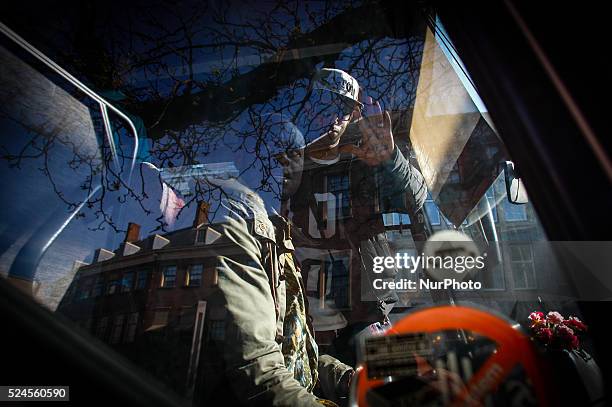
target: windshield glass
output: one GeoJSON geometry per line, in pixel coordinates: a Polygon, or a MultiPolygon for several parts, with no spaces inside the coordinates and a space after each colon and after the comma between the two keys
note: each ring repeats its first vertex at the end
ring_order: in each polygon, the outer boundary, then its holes
{"type": "MultiPolygon", "coordinates": [[[[289,5],[212,2],[171,6],[162,1],[144,12],[128,5],[122,14],[103,13],[105,23],[72,29],[84,10],[67,13],[29,34],[40,48],[91,88],[93,96],[58,73],[4,32],[0,46],[0,165],[3,212],[0,216],[0,273],[47,308],[66,317],[86,333],[116,350],[188,400],[207,400],[224,342],[238,333],[229,321],[239,318],[225,289],[232,277],[225,272],[239,263],[246,282],[253,270],[265,269],[265,256],[280,259],[274,269],[295,269],[296,286],[304,285],[293,303],[278,299],[274,290],[264,298],[276,307],[276,316],[297,304],[307,304],[318,349],[354,365],[356,335],[372,323],[393,323],[422,305],[469,300],[524,323],[533,309],[574,310],[575,291],[559,266],[527,194],[520,203],[509,192],[521,182],[507,170],[513,161],[441,22],[415,8],[399,28],[388,26],[389,10],[377,3],[294,2],[289,5]],[[438,231],[459,231],[470,241],[483,264],[464,278],[472,284],[432,289],[419,283],[433,276],[420,264],[403,262],[429,253],[424,242],[438,231]],[[232,257],[236,241],[267,255],[232,257]],[[245,236],[226,231],[233,221],[243,225],[245,236]],[[115,107],[106,109],[97,97],[115,107]]],[[[291,276],[277,280],[269,273],[277,288],[286,279],[286,298],[291,298],[291,276]]]]}

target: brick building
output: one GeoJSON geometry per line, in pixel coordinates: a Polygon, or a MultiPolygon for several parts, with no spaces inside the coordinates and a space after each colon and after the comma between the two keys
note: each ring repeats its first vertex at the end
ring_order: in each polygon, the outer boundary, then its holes
{"type": "Polygon", "coordinates": [[[108,344],[180,393],[188,395],[192,392],[202,346],[211,341],[223,339],[224,319],[223,307],[211,303],[217,281],[214,256],[227,250],[227,243],[206,221],[208,205],[200,202],[193,227],[181,229],[162,235],[156,234],[139,239],[139,224],[130,224],[124,241],[115,252],[98,248],[91,264],[81,264],[73,281],[58,307],[58,311],[104,342],[108,344]]]}

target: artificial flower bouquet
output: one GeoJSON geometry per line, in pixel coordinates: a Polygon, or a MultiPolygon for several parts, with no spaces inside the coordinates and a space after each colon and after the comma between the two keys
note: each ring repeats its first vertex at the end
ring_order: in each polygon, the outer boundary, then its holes
{"type": "Polygon", "coordinates": [[[581,320],[576,317],[572,316],[566,319],[558,312],[552,311],[545,315],[543,312],[535,311],[529,315],[530,326],[535,338],[549,349],[562,350],[575,350],[580,348],[580,341],[579,336],[587,331],[587,327],[581,320]]]}

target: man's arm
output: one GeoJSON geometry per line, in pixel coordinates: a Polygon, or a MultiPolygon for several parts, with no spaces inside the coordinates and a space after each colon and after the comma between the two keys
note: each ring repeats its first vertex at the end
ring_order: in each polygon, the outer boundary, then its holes
{"type": "MultiPolygon", "coordinates": [[[[383,198],[408,192],[410,199],[408,204],[414,211],[421,208],[426,198],[427,192],[425,181],[421,173],[413,166],[407,160],[395,145],[392,132],[391,119],[387,111],[359,119],[359,126],[362,136],[360,146],[350,145],[343,146],[340,150],[353,154],[367,165],[374,168],[378,174],[383,198]]],[[[377,111],[381,107],[376,103],[377,111]]]]}
{"type": "Polygon", "coordinates": [[[318,363],[318,369],[320,385],[323,397],[327,398],[336,402],[339,402],[341,398],[345,398],[348,397],[350,382],[354,373],[354,369],[351,367],[328,355],[320,355],[318,363]]]}
{"type": "Polygon", "coordinates": [[[229,378],[233,388],[227,390],[234,392],[242,402],[257,405],[288,406],[320,406],[316,397],[302,387],[285,366],[280,346],[275,340],[276,328],[275,306],[270,290],[267,275],[262,264],[262,243],[250,233],[247,221],[239,216],[226,217],[226,223],[213,227],[231,242],[231,253],[218,256],[218,287],[223,297],[228,314],[224,357],[229,378]]]}
{"type": "Polygon", "coordinates": [[[391,158],[380,165],[377,169],[379,175],[380,187],[380,192],[383,197],[388,197],[404,193],[409,193],[409,199],[408,206],[414,210],[420,209],[423,205],[427,196],[427,189],[423,175],[413,166],[408,161],[399,150],[396,145],[391,158]]]}

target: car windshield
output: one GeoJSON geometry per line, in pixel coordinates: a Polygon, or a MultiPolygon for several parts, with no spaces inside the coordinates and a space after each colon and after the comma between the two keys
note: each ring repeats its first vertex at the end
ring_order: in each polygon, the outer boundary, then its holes
{"type": "Polygon", "coordinates": [[[337,342],[380,320],[378,313],[382,302],[392,323],[421,306],[442,302],[471,301],[524,323],[533,309],[574,310],[575,289],[560,268],[506,147],[441,21],[420,10],[412,10],[399,30],[388,25],[388,10],[378,3],[345,4],[341,2],[176,3],[159,2],[143,11],[130,4],[120,13],[103,12],[105,24],[87,24],[80,14],[46,10],[58,18],[25,34],[2,25],[0,48],[0,167],[3,210],[0,215],[0,274],[43,306],[71,321],[76,329],[114,349],[188,400],[205,397],[201,385],[209,380],[208,357],[226,337],[227,308],[218,297],[218,258],[230,247],[222,229],[229,212],[253,219],[252,233],[290,246],[299,263],[319,350],[353,362],[356,354],[337,342]],[[376,269],[383,259],[425,256],[427,239],[440,231],[462,232],[474,246],[484,265],[469,276],[479,289],[462,285],[435,291],[417,284],[427,273],[421,265],[396,262],[379,275],[376,269]],[[270,230],[262,218],[286,219],[285,236],[270,230]]]}

